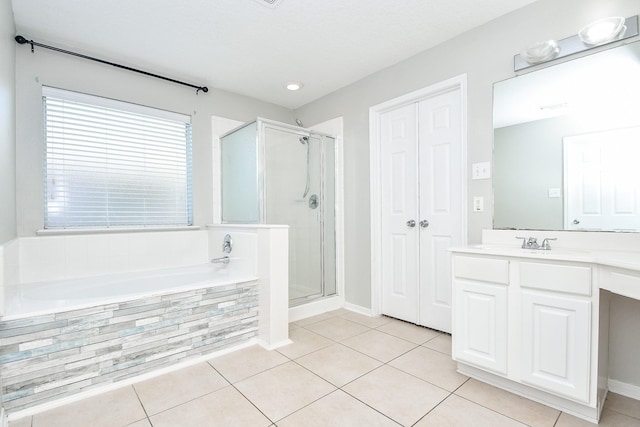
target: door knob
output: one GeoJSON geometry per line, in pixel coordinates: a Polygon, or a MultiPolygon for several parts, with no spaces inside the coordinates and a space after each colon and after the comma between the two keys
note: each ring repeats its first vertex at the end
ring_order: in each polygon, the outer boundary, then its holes
{"type": "Polygon", "coordinates": [[[421,228],[426,228],[430,225],[428,220],[424,219],[426,220],[421,220],[419,224],[421,228]]]}
{"type": "Polygon", "coordinates": [[[580,221],[578,219],[574,219],[573,222],[573,224],[578,225],[576,224],[580,224],[580,221]]]}
{"type": "Polygon", "coordinates": [[[416,221],[414,220],[410,220],[406,222],[406,225],[411,228],[415,227],[416,223],[416,221]]]}

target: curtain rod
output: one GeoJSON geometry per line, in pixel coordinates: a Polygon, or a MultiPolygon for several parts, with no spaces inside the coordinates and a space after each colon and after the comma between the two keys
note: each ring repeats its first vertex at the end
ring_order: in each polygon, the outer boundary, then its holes
{"type": "Polygon", "coordinates": [[[157,78],[179,84],[190,87],[195,88],[197,95],[200,91],[207,93],[209,89],[205,86],[199,86],[162,76],[141,70],[93,57],[59,48],[39,43],[32,40],[28,40],[24,37],[20,35],[15,36],[15,41],[19,44],[31,44],[31,51],[34,52],[34,46],[36,46],[52,50],[59,52],[86,59],[109,65],[119,68],[157,78]]]}

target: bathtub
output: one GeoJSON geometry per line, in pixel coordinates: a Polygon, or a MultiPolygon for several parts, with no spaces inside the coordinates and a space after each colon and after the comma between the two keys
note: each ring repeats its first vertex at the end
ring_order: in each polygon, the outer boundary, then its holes
{"type": "Polygon", "coordinates": [[[2,397],[4,408],[11,414],[35,411],[58,400],[70,399],[81,393],[93,393],[121,382],[130,382],[137,377],[180,364],[209,357],[217,352],[243,345],[258,336],[258,281],[256,276],[235,271],[230,265],[204,264],[186,267],[67,280],[14,285],[5,287],[6,312],[0,320],[0,375],[2,379],[2,397]]]}
{"type": "Polygon", "coordinates": [[[151,296],[185,291],[212,286],[222,286],[232,283],[240,283],[258,279],[247,273],[234,271],[229,265],[209,263],[183,267],[137,272],[124,273],[54,281],[40,282],[6,286],[5,291],[5,315],[1,320],[8,320],[42,314],[80,309],[98,304],[102,305],[151,296]]]}

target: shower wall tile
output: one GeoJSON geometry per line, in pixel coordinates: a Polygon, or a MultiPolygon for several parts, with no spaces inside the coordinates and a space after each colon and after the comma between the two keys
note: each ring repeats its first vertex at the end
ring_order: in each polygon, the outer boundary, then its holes
{"type": "Polygon", "coordinates": [[[2,404],[9,413],[104,386],[236,345],[258,336],[258,286],[255,281],[140,299],[97,307],[0,322],[0,375],[3,379],[2,390],[2,404]]]}

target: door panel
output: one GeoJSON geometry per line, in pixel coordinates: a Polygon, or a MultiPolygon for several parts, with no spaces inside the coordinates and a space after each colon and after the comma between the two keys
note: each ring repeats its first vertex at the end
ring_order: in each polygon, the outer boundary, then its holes
{"type": "Polygon", "coordinates": [[[590,333],[591,305],[589,300],[583,300],[555,295],[548,295],[524,290],[522,294],[522,358],[523,362],[522,381],[582,402],[589,402],[590,333]]]}
{"type": "Polygon", "coordinates": [[[420,324],[451,333],[451,256],[447,249],[452,246],[463,244],[463,184],[460,171],[464,166],[462,162],[462,119],[460,99],[460,92],[456,90],[419,102],[419,137],[420,175],[419,202],[420,220],[427,220],[430,226],[420,229],[420,289],[424,290],[420,297],[420,324]]]}
{"type": "Polygon", "coordinates": [[[418,254],[418,235],[416,227],[407,227],[407,221],[417,221],[417,146],[415,142],[417,137],[416,127],[417,107],[413,104],[381,115],[381,169],[382,195],[381,199],[382,245],[382,313],[415,323],[418,323],[418,254]]]}
{"type": "Polygon", "coordinates": [[[507,286],[457,279],[456,284],[456,309],[466,315],[456,316],[456,336],[454,350],[454,358],[495,372],[503,375],[507,373],[507,286]]]}

